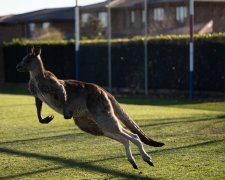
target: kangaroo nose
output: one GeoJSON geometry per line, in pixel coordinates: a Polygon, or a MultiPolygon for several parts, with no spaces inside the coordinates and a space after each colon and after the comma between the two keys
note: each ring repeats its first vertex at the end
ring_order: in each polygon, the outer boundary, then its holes
{"type": "Polygon", "coordinates": [[[18,63],[16,66],[16,69],[20,68],[20,65],[18,63]]]}
{"type": "Polygon", "coordinates": [[[21,71],[20,70],[22,66],[18,64],[16,67],[17,71],[21,71]]]}

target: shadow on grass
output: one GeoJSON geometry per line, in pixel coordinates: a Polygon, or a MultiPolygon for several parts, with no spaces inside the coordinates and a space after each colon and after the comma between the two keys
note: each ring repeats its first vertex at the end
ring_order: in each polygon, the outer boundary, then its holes
{"type": "Polygon", "coordinates": [[[220,116],[210,117],[205,117],[194,119],[184,117],[186,118],[174,118],[156,119],[160,121],[165,120],[178,120],[176,121],[166,122],[154,123],[142,125],[139,126],[142,127],[150,127],[152,126],[167,125],[181,123],[190,123],[194,122],[209,121],[220,120],[225,119],[225,115],[218,115],[220,116]],[[189,119],[191,120],[188,120],[189,119]]]}
{"type": "Polygon", "coordinates": [[[28,92],[28,87],[27,85],[23,85],[19,87],[16,87],[12,86],[14,87],[8,86],[4,87],[0,87],[0,94],[8,94],[23,95],[30,95],[29,90],[28,92]]]}
{"type": "Polygon", "coordinates": [[[183,100],[169,99],[152,99],[141,97],[140,98],[132,97],[126,98],[128,97],[121,97],[117,98],[119,102],[123,104],[140,105],[145,105],[158,106],[162,106],[179,105],[186,105],[190,104],[191,105],[202,103],[202,101],[183,100]]]}
{"type": "Polygon", "coordinates": [[[151,151],[151,153],[157,153],[168,152],[184,149],[186,149],[198,147],[206,146],[222,142],[225,142],[225,139],[219,139],[221,140],[216,140],[208,141],[200,143],[193,144],[185,146],[178,147],[167,149],[159,150],[151,151]]]}
{"type": "MultiPolygon", "coordinates": [[[[163,179],[161,178],[156,178],[144,177],[140,175],[137,175],[126,172],[121,171],[107,168],[108,167],[103,167],[91,164],[91,162],[83,162],[78,160],[70,159],[66,159],[61,157],[57,157],[43,154],[27,152],[23,151],[16,150],[5,148],[0,148],[0,152],[9,155],[14,155],[28,158],[32,158],[42,160],[48,161],[61,165],[61,167],[56,168],[56,169],[65,168],[63,167],[70,168],[80,168],[84,170],[106,174],[110,174],[116,176],[116,177],[120,177],[128,179],[141,179],[139,180],[146,179],[163,179]]],[[[2,179],[6,179],[22,177],[23,176],[35,174],[49,171],[54,169],[46,169],[48,170],[43,170],[30,172],[14,175],[13,175],[2,177],[2,179]]],[[[132,168],[131,171],[133,171],[132,168]]]]}
{"type": "MultiPolygon", "coordinates": [[[[107,158],[93,161],[89,162],[84,162],[77,160],[71,159],[67,159],[60,157],[51,156],[43,154],[27,152],[24,151],[14,150],[6,148],[0,148],[0,152],[6,154],[11,155],[15,155],[28,158],[32,158],[53,162],[61,166],[59,167],[51,168],[42,170],[38,170],[19,174],[6,176],[0,178],[6,179],[17,178],[21,177],[50,171],[55,170],[66,168],[80,168],[84,169],[88,171],[97,172],[106,174],[110,174],[114,176],[120,177],[128,179],[156,179],[156,178],[143,177],[143,176],[120,171],[119,170],[115,170],[104,167],[91,164],[92,163],[100,162],[115,159],[123,158],[126,156],[120,156],[107,158]]],[[[215,140],[198,143],[189,145],[166,149],[152,151],[150,152],[151,154],[158,153],[164,153],[176,151],[184,149],[189,149],[194,148],[211,145],[218,143],[225,142],[225,139],[221,139],[219,140],[215,140]]],[[[138,153],[133,154],[136,156],[141,155],[138,153]]],[[[163,178],[159,178],[157,179],[162,179],[163,178]]]]}
{"type": "MultiPolygon", "coordinates": [[[[174,148],[164,149],[152,151],[148,151],[149,154],[162,153],[171,152],[180,150],[184,149],[188,149],[204,146],[210,145],[222,142],[225,142],[225,139],[221,139],[219,140],[215,140],[203,142],[201,143],[193,144],[185,146],[176,147],[174,148]]],[[[110,160],[120,158],[125,158],[124,154],[123,156],[112,157],[98,160],[92,162],[98,162],[110,160]]],[[[138,153],[133,153],[134,156],[140,156],[140,154],[138,153]]]]}
{"type": "Polygon", "coordinates": [[[118,101],[123,104],[134,105],[140,105],[159,106],[173,106],[177,108],[188,109],[210,110],[213,111],[220,111],[224,112],[225,107],[223,103],[224,100],[223,99],[217,100],[208,100],[207,102],[207,99],[203,100],[191,100],[185,99],[181,100],[175,99],[159,99],[161,98],[156,99],[144,98],[145,97],[140,98],[130,97],[129,98],[125,97],[120,97],[119,96],[118,101]],[[205,105],[203,104],[208,102],[219,102],[222,104],[214,105],[205,105]]]}
{"type": "Polygon", "coordinates": [[[20,140],[8,141],[4,142],[0,142],[0,145],[12,144],[16,144],[20,143],[25,144],[23,143],[32,142],[30,143],[34,142],[38,141],[38,142],[42,141],[46,141],[51,140],[51,141],[55,139],[66,139],[68,140],[70,138],[75,139],[76,137],[84,135],[84,133],[69,133],[71,134],[66,134],[53,136],[47,137],[43,137],[28,139],[20,140]]]}
{"type": "MultiPolygon", "coordinates": [[[[224,119],[225,117],[224,115],[218,115],[220,116],[210,117],[205,117],[196,119],[192,119],[187,117],[181,118],[167,118],[157,119],[157,121],[170,120],[175,120],[177,121],[166,122],[154,123],[139,125],[142,128],[154,126],[166,125],[182,123],[188,123],[205,121],[220,120],[224,119]],[[188,120],[189,119],[191,120],[188,120]]],[[[69,129],[74,131],[73,133],[57,135],[53,136],[46,137],[42,137],[27,139],[10,141],[0,142],[0,145],[10,144],[14,144],[31,142],[42,141],[46,141],[50,140],[63,138],[64,139],[73,138],[75,139],[77,137],[87,135],[87,133],[83,132],[74,132],[78,129],[69,129]]],[[[144,120],[139,120],[142,121],[146,121],[144,120]]],[[[51,133],[54,132],[54,131],[51,131],[51,133]]],[[[95,136],[90,136],[93,137],[97,137],[95,136]]],[[[57,132],[59,132],[60,131],[55,131],[57,132]]],[[[63,131],[65,131],[64,129],[63,131]]]]}
{"type": "Polygon", "coordinates": [[[31,172],[27,172],[16,175],[8,175],[10,176],[0,177],[1,180],[1,178],[5,180],[10,179],[17,178],[25,176],[34,175],[35,174],[44,173],[49,171],[60,170],[58,169],[62,169],[65,167],[57,167],[53,168],[48,168],[40,170],[33,171],[31,172]]]}

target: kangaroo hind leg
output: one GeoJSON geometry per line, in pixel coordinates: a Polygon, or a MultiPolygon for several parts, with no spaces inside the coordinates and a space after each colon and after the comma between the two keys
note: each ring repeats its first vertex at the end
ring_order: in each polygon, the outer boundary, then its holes
{"type": "Polygon", "coordinates": [[[125,148],[126,152],[126,155],[129,162],[130,162],[134,169],[138,169],[137,165],[136,164],[135,160],[133,156],[130,148],[129,141],[125,138],[122,136],[118,134],[109,133],[105,133],[105,136],[115,140],[123,144],[125,148]]]}
{"type": "Polygon", "coordinates": [[[130,150],[129,145],[129,141],[133,142],[138,147],[144,161],[146,161],[148,164],[153,165],[150,158],[145,151],[141,142],[138,136],[134,134],[129,134],[120,124],[118,119],[114,113],[111,103],[105,93],[101,93],[96,93],[95,96],[89,96],[87,104],[88,108],[90,112],[94,118],[93,118],[98,126],[101,128],[105,136],[107,136],[117,140],[118,141],[124,144],[127,154],[128,158],[133,166],[135,169],[136,167],[135,162],[130,150]]]}
{"type": "Polygon", "coordinates": [[[143,160],[149,164],[150,166],[154,166],[153,161],[152,163],[152,158],[148,155],[144,149],[143,145],[139,137],[138,136],[138,135],[132,133],[124,128],[122,128],[122,130],[121,135],[129,140],[133,143],[138,147],[141,154],[143,160]]]}
{"type": "Polygon", "coordinates": [[[120,121],[122,121],[125,126],[131,131],[135,134],[137,134],[142,142],[150,146],[159,147],[163,146],[165,144],[161,142],[158,142],[146,136],[145,134],[141,129],[127,114],[120,106],[119,104],[114,97],[110,94],[108,94],[108,97],[111,103],[115,114],[120,121]]]}

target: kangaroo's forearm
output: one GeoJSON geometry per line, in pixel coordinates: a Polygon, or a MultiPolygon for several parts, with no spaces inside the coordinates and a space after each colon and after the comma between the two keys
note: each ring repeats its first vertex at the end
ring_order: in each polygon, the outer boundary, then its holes
{"type": "Polygon", "coordinates": [[[43,124],[47,124],[55,117],[51,115],[52,116],[47,116],[47,117],[43,119],[41,115],[42,109],[42,104],[43,102],[39,99],[36,97],[35,98],[35,102],[37,110],[37,114],[39,122],[43,124]]]}
{"type": "Polygon", "coordinates": [[[37,115],[40,122],[42,119],[41,115],[42,107],[42,101],[37,98],[35,98],[35,100],[37,111],[37,115]]]}

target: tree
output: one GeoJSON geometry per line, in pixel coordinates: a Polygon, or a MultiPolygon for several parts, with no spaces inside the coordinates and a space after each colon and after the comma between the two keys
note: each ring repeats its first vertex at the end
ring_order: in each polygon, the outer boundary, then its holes
{"type": "Polygon", "coordinates": [[[102,34],[104,30],[103,26],[102,25],[102,24],[98,18],[92,15],[90,15],[87,21],[88,22],[82,23],[81,24],[81,38],[83,39],[87,38],[88,39],[97,39],[102,38],[102,34]]]}
{"type": "Polygon", "coordinates": [[[52,28],[46,29],[42,29],[40,28],[35,31],[32,35],[32,39],[39,40],[60,40],[65,39],[64,35],[59,29],[51,27],[52,28]]]}

